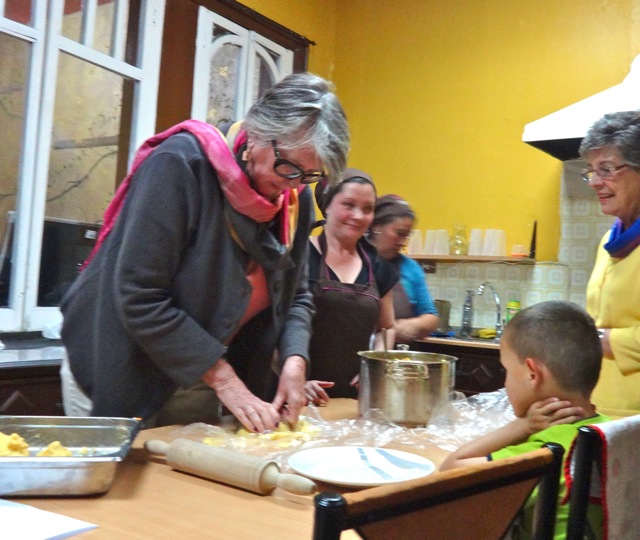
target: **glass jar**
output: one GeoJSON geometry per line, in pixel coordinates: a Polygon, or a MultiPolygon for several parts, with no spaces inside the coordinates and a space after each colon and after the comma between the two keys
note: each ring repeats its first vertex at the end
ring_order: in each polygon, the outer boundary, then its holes
{"type": "Polygon", "coordinates": [[[468,243],[466,231],[466,225],[458,224],[453,226],[453,231],[454,233],[450,240],[450,255],[467,255],[468,251],[468,243]]]}

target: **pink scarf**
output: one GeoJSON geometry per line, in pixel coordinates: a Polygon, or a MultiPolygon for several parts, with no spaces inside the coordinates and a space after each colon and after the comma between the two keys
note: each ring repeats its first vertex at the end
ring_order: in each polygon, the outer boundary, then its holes
{"type": "MultiPolygon", "coordinates": [[[[221,186],[225,196],[236,211],[260,223],[270,222],[279,211],[283,211],[281,222],[281,240],[286,246],[290,233],[289,204],[291,190],[285,190],[275,202],[269,201],[252,188],[246,175],[239,166],[229,148],[226,140],[219,130],[204,122],[190,119],[176,125],[146,140],[136,154],[130,171],[117,190],[114,197],[105,212],[102,226],[96,244],[82,267],[86,267],[112,229],[123,205],[132,178],[138,167],[160,144],[171,136],[180,132],[187,131],[195,136],[217,174],[221,186]]],[[[247,140],[246,132],[241,131],[234,142],[234,152],[247,140]]]]}

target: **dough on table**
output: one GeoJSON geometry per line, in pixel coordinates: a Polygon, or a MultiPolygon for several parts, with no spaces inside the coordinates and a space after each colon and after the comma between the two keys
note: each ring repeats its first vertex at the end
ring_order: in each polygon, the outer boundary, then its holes
{"type": "MultiPolygon", "coordinates": [[[[15,433],[8,435],[0,432],[0,456],[17,456],[24,457],[30,455],[29,446],[23,437],[15,433]]],[[[40,457],[64,456],[64,457],[73,455],[71,451],[65,447],[58,441],[54,441],[48,445],[48,447],[35,454],[40,457]]]]}
{"type": "Polygon", "coordinates": [[[60,441],[54,441],[48,445],[48,447],[35,454],[40,457],[67,457],[72,455],[72,452],[67,448],[61,445],[60,441]]]}
{"type": "Polygon", "coordinates": [[[15,433],[8,435],[0,432],[0,456],[29,456],[28,444],[26,442],[21,436],[15,433]]]}
{"type": "MultiPolygon", "coordinates": [[[[319,434],[321,430],[318,426],[313,425],[301,418],[296,424],[292,425],[282,422],[279,423],[275,430],[263,433],[255,433],[242,428],[238,429],[230,442],[234,447],[242,447],[261,446],[267,444],[274,444],[276,447],[281,448],[298,445],[308,441],[319,434]]],[[[201,442],[213,446],[224,446],[229,439],[227,438],[213,436],[215,437],[205,437],[201,442]]]]}

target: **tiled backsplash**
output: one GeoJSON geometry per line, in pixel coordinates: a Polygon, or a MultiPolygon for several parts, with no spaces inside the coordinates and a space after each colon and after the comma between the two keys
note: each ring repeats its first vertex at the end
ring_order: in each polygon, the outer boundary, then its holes
{"type": "MultiPolygon", "coordinates": [[[[436,274],[427,274],[427,281],[432,298],[449,300],[451,304],[450,325],[460,326],[462,315],[462,307],[467,289],[477,290],[478,286],[487,281],[493,285],[499,294],[502,306],[502,318],[505,317],[506,305],[509,300],[519,300],[523,308],[545,300],[569,300],[584,307],[586,286],[594,261],[596,249],[603,235],[612,226],[613,218],[602,214],[597,200],[593,192],[580,178],[579,171],[585,165],[583,161],[564,162],[560,205],[561,231],[557,262],[541,261],[533,265],[526,265],[510,263],[437,263],[436,274]]],[[[497,317],[495,304],[491,290],[485,290],[483,295],[474,299],[474,327],[494,327],[497,317]]]]}

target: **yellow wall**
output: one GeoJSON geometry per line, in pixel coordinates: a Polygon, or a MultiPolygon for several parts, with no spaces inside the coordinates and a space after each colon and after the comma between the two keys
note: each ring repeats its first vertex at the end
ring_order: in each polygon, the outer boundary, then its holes
{"type": "Polygon", "coordinates": [[[336,6],[341,0],[241,0],[241,3],[297,33],[313,41],[317,45],[310,47],[309,64],[309,70],[327,79],[334,80],[336,29],[336,6]]]}
{"type": "Polygon", "coordinates": [[[622,81],[632,60],[640,51],[640,0],[245,0],[245,4],[316,42],[311,54],[310,70],[333,79],[348,115],[353,135],[350,165],[371,172],[381,193],[396,192],[408,198],[418,212],[421,229],[449,228],[455,223],[466,223],[469,228],[499,228],[507,230],[507,246],[529,243],[533,220],[538,219],[538,259],[557,260],[561,162],[522,142],[523,125],[622,81]]]}

